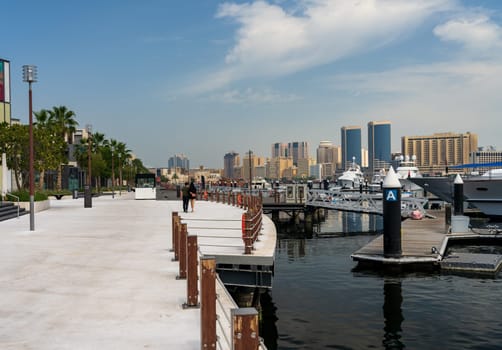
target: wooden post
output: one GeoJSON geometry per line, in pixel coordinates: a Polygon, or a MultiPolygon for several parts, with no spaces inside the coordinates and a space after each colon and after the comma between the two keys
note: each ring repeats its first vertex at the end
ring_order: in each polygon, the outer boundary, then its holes
{"type": "Polygon", "coordinates": [[[255,308],[240,308],[231,310],[232,320],[232,327],[233,349],[236,350],[258,350],[260,342],[259,340],[258,313],[255,308]]]}
{"type": "Polygon", "coordinates": [[[176,279],[186,279],[187,259],[187,224],[182,224],[179,236],[179,274],[176,279]]]}
{"type": "Polygon", "coordinates": [[[173,243],[174,253],[174,257],[171,261],[179,261],[179,245],[180,225],[180,218],[178,215],[175,219],[173,230],[173,238],[174,242],[173,243]]]}
{"type": "Polygon", "coordinates": [[[174,251],[175,241],[175,236],[174,234],[176,218],[178,217],[178,212],[172,212],[172,245],[170,251],[174,251]]]}
{"type": "Polygon", "coordinates": [[[242,235],[245,249],[244,253],[247,254],[251,254],[252,247],[249,229],[249,214],[250,213],[246,212],[242,214],[242,235]]]}
{"type": "Polygon", "coordinates": [[[216,349],[217,336],[216,335],[216,285],[215,287],[216,279],[216,262],[214,257],[201,257],[201,270],[200,274],[201,278],[201,343],[201,349],[205,350],[208,349],[216,349]]]}
{"type": "Polygon", "coordinates": [[[197,268],[198,250],[197,235],[189,235],[187,239],[187,302],[183,304],[183,308],[192,308],[199,307],[198,298],[198,272],[197,268]]]}

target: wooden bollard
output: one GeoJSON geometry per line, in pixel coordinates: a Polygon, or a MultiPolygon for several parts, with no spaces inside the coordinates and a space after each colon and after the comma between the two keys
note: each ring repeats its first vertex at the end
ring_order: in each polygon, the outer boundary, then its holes
{"type": "Polygon", "coordinates": [[[190,308],[199,307],[198,300],[198,272],[197,268],[198,250],[197,235],[189,235],[187,239],[187,302],[183,304],[183,308],[190,308]]]}
{"type": "Polygon", "coordinates": [[[175,239],[174,231],[175,229],[175,223],[177,219],[176,219],[178,216],[178,212],[172,212],[172,245],[170,251],[174,251],[175,239]]]}
{"type": "Polygon", "coordinates": [[[214,257],[201,257],[201,270],[200,274],[201,278],[201,328],[201,349],[216,349],[217,336],[216,331],[216,262],[214,257]]]}
{"type": "Polygon", "coordinates": [[[231,310],[232,320],[232,327],[233,349],[236,350],[257,350],[260,344],[259,337],[258,314],[257,310],[254,308],[239,308],[231,310]]]}
{"type": "Polygon", "coordinates": [[[177,216],[174,221],[173,232],[173,241],[174,257],[171,261],[179,261],[179,245],[180,225],[180,218],[181,217],[177,216]]]}
{"type": "Polygon", "coordinates": [[[186,279],[187,259],[187,224],[182,224],[179,236],[179,274],[176,279],[186,279]]]}

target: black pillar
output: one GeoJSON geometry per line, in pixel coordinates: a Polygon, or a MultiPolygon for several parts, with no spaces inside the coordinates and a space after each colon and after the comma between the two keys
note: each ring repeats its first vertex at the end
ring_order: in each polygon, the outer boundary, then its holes
{"type": "Polygon", "coordinates": [[[463,182],[459,174],[458,176],[458,173],[454,181],[454,215],[462,215],[464,214],[463,207],[463,182]]]}
{"type": "Polygon", "coordinates": [[[391,258],[398,258],[402,256],[401,237],[401,194],[400,183],[393,169],[391,168],[383,184],[383,219],[384,241],[384,257],[391,258]]]}

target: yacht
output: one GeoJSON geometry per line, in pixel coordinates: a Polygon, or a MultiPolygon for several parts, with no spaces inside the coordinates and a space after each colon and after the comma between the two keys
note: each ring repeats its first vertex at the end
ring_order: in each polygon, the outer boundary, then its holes
{"type": "Polygon", "coordinates": [[[359,189],[360,185],[364,185],[364,181],[365,181],[363,172],[361,170],[360,166],[355,162],[355,158],[353,156],[353,160],[351,165],[342,175],[338,177],[337,181],[337,185],[342,189],[359,189]]]}
{"type": "MultiPolygon", "coordinates": [[[[463,177],[463,192],[466,202],[470,203],[476,207],[487,216],[502,217],[502,169],[493,169],[486,172],[482,175],[466,176],[463,177]]],[[[433,194],[442,200],[449,203],[453,203],[454,187],[454,180],[456,175],[450,175],[448,176],[415,178],[409,179],[414,183],[422,187],[424,190],[433,194]]]]}
{"type": "Polygon", "coordinates": [[[407,154],[406,156],[400,155],[395,160],[399,161],[399,165],[396,169],[396,173],[400,182],[403,187],[405,191],[412,191],[410,192],[420,191],[422,188],[411,181],[410,179],[414,178],[418,178],[422,177],[421,173],[416,165],[416,156],[414,155],[410,157],[407,154]]]}

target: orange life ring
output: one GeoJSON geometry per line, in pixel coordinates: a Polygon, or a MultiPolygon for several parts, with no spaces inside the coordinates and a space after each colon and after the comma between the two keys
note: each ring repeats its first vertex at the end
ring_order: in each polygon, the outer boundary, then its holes
{"type": "Polygon", "coordinates": [[[237,199],[238,205],[241,206],[242,204],[242,195],[240,194],[238,194],[237,199]]]}

